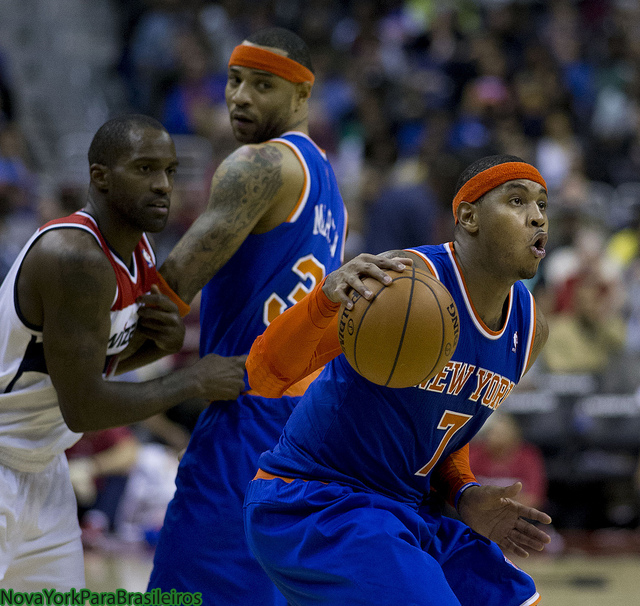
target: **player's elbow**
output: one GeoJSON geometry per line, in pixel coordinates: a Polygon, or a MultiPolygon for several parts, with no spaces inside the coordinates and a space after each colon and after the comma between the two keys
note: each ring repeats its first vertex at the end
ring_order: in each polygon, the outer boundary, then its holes
{"type": "Polygon", "coordinates": [[[87,400],[83,400],[84,404],[75,402],[68,399],[59,398],[59,405],[64,420],[68,428],[72,431],[77,433],[81,433],[103,429],[106,429],[87,408],[86,404],[87,400]]]}
{"type": "Polygon", "coordinates": [[[78,433],[82,433],[88,430],[80,415],[73,413],[69,412],[65,412],[65,408],[61,406],[62,415],[67,426],[71,431],[78,433]]]}
{"type": "Polygon", "coordinates": [[[248,382],[252,391],[261,396],[271,398],[278,398],[283,396],[287,386],[276,378],[266,367],[258,365],[246,365],[248,382]]]}
{"type": "Polygon", "coordinates": [[[82,433],[90,430],[86,421],[83,417],[82,413],[71,406],[60,401],[60,408],[65,422],[68,428],[73,432],[82,433]]]}

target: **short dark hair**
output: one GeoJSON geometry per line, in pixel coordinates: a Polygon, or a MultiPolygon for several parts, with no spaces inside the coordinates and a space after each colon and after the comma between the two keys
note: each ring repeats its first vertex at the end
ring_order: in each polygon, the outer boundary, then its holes
{"type": "Polygon", "coordinates": [[[88,157],[89,165],[100,164],[110,167],[114,166],[120,157],[130,149],[130,141],[129,136],[132,130],[139,128],[151,128],[167,132],[165,127],[157,120],[149,116],[141,114],[127,114],[110,119],[99,128],[93,138],[88,151],[88,157]]]}
{"type": "Polygon", "coordinates": [[[296,34],[288,29],[277,27],[271,27],[256,32],[245,39],[247,41],[257,45],[273,47],[287,52],[287,57],[299,63],[308,69],[313,73],[310,51],[305,41],[296,34]]]}
{"type": "Polygon", "coordinates": [[[530,164],[519,157],[514,155],[500,154],[502,155],[495,155],[482,157],[471,164],[463,170],[456,183],[454,196],[463,187],[465,183],[478,174],[492,167],[502,164],[512,162],[520,162],[530,164]]]}

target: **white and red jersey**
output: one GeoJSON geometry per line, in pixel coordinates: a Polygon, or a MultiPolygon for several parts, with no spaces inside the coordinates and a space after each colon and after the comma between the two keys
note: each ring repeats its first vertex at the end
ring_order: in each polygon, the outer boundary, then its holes
{"type": "Polygon", "coordinates": [[[61,414],[55,390],[47,371],[42,340],[42,327],[31,325],[22,315],[17,303],[16,281],[25,256],[34,244],[44,233],[56,229],[82,229],[92,234],[112,265],[117,281],[117,288],[110,312],[111,326],[110,337],[105,353],[104,377],[110,377],[115,370],[117,355],[126,348],[137,325],[139,305],[135,302],[139,296],[149,291],[152,285],[158,282],[154,252],[145,234],[134,249],[131,269],[109,247],[92,216],[82,210],[69,216],[54,220],[44,225],[31,237],[18,256],[0,288],[0,463],[21,471],[33,472],[42,470],[57,456],[77,441],[81,435],[68,429],[61,414]]]}

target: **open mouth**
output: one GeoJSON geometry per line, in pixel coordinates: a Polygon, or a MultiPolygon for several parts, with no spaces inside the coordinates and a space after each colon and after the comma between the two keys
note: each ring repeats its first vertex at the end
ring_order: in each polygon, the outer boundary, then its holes
{"type": "Polygon", "coordinates": [[[540,259],[544,258],[546,256],[546,252],[545,248],[548,238],[547,233],[540,233],[533,242],[531,246],[534,256],[540,259]]]}

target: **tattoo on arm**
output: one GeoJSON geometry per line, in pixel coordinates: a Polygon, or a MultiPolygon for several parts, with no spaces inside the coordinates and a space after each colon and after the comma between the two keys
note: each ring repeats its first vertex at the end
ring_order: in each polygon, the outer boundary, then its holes
{"type": "Polygon", "coordinates": [[[282,166],[283,154],[275,145],[244,146],[222,163],[213,178],[208,209],[194,223],[173,250],[161,268],[161,274],[185,301],[189,302],[229,259],[238,249],[260,219],[271,206],[283,184],[282,166]]]}
{"type": "Polygon", "coordinates": [[[232,240],[235,234],[253,225],[262,215],[282,185],[281,165],[282,154],[272,146],[266,146],[258,149],[248,157],[238,158],[221,167],[223,173],[214,182],[211,193],[211,202],[219,211],[223,211],[228,227],[227,245],[232,240]]]}

